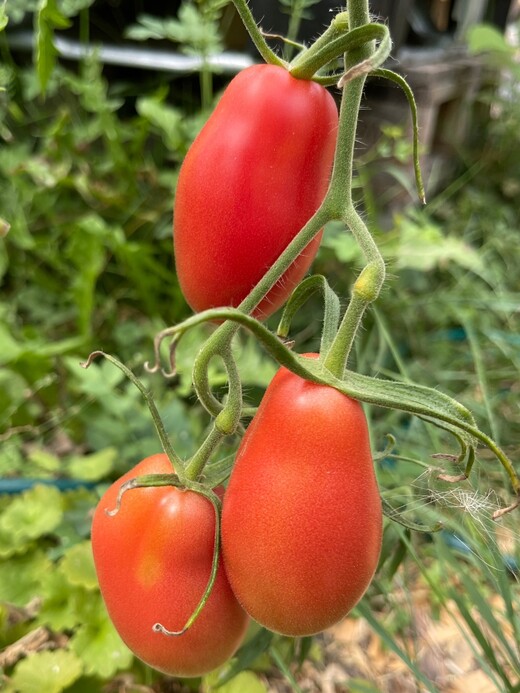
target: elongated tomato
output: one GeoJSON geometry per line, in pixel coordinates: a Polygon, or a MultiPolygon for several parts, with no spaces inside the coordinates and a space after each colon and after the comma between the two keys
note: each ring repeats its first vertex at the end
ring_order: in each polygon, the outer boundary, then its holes
{"type": "Polygon", "coordinates": [[[173,631],[181,630],[201,599],[209,579],[214,549],[215,514],[211,503],[199,494],[171,487],[137,488],[127,491],[123,496],[119,511],[113,517],[106,514],[115,508],[120,486],[130,479],[144,474],[167,474],[173,471],[166,454],[158,454],[145,459],[111,486],[99,502],[94,515],[92,529],[92,549],[101,592],[110,617],[123,640],[136,655],[151,666],[173,676],[199,676],[223,664],[234,652],[242,641],[249,620],[232,593],[221,560],[219,565],[215,585],[204,608],[192,626],[181,636],[169,636],[153,630],[156,622],[173,631]]]}
{"type": "MultiPolygon", "coordinates": [[[[174,244],[176,268],[181,288],[188,303],[196,311],[223,306],[237,306],[261,278],[321,204],[327,189],[333,160],[337,132],[338,112],[333,98],[322,86],[310,81],[294,79],[283,67],[262,64],[251,67],[238,74],[228,86],[214,111],[189,150],[180,170],[174,205],[174,244]]],[[[266,317],[280,307],[308,269],[318,249],[321,232],[308,245],[256,309],[256,317],[266,317]]]]}
{"type": "Polygon", "coordinates": [[[267,628],[286,635],[303,636],[318,632],[341,620],[362,597],[374,574],[379,559],[382,531],[382,509],[373,467],[365,416],[360,403],[329,387],[309,382],[281,367],[270,384],[240,447],[224,500],[222,519],[222,547],[228,578],[237,598],[250,616],[267,628]]]}

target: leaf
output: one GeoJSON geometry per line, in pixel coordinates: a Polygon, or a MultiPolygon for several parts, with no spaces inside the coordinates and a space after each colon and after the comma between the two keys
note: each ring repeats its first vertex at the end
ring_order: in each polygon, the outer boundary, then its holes
{"type": "Polygon", "coordinates": [[[475,249],[457,238],[445,236],[437,225],[425,219],[420,225],[411,220],[403,220],[399,227],[399,242],[396,251],[396,268],[401,269],[411,269],[425,272],[430,271],[437,267],[442,267],[452,262],[460,266],[471,270],[476,274],[483,276],[485,269],[483,261],[475,249]]]}
{"type": "Polygon", "coordinates": [[[92,600],[91,594],[82,589],[72,587],[65,575],[59,570],[54,569],[46,576],[42,583],[41,595],[43,600],[42,605],[37,617],[38,624],[46,626],[57,632],[64,630],[73,630],[78,624],[83,623],[82,619],[85,601],[92,600]]]}
{"type": "Polygon", "coordinates": [[[92,454],[73,458],[69,463],[68,470],[73,478],[91,481],[98,481],[106,477],[111,472],[118,457],[118,453],[117,449],[113,447],[109,447],[92,454]]]}
{"type": "MultiPolygon", "coordinates": [[[[0,7],[0,33],[7,26],[8,22],[8,17],[5,10],[6,6],[6,0],[4,0],[4,1],[0,7]]],[[[2,220],[0,218],[0,229],[2,220]]],[[[0,237],[3,237],[2,236],[0,232],[0,237]]]]}
{"type": "Polygon", "coordinates": [[[61,463],[59,458],[46,450],[39,448],[35,448],[29,452],[28,457],[29,460],[43,471],[48,472],[55,472],[61,469],[61,463]]]}
{"type": "Polygon", "coordinates": [[[87,674],[109,679],[119,670],[129,668],[133,660],[133,654],[123,642],[107,616],[98,626],[85,625],[80,628],[71,640],[71,649],[81,657],[87,674]]]}
{"type": "Polygon", "coordinates": [[[233,678],[232,680],[218,688],[220,693],[267,693],[267,687],[253,672],[247,671],[243,671],[233,678]]]}
{"type": "Polygon", "coordinates": [[[0,556],[9,556],[22,550],[33,541],[53,531],[61,522],[63,515],[63,504],[60,492],[52,486],[37,485],[12,501],[0,516],[0,556]]]}
{"type": "Polygon", "coordinates": [[[260,628],[257,633],[240,648],[233,659],[230,667],[213,682],[219,691],[226,690],[225,686],[233,680],[236,680],[241,673],[252,665],[258,657],[266,652],[271,644],[274,634],[270,631],[264,628],[260,628]]]}
{"type": "Polygon", "coordinates": [[[91,541],[84,541],[74,546],[67,551],[60,563],[60,569],[63,574],[71,585],[83,587],[87,590],[98,589],[98,582],[92,555],[91,541]]]}
{"type": "Polygon", "coordinates": [[[16,341],[5,324],[0,323],[0,365],[4,365],[17,359],[23,351],[21,346],[16,341]]]}
{"type": "Polygon", "coordinates": [[[57,51],[53,42],[55,28],[66,28],[71,24],[59,11],[56,4],[56,0],[41,0],[37,16],[36,24],[37,28],[36,39],[36,62],[37,72],[42,93],[45,93],[48,82],[55,66],[57,51]]]}
{"type": "Polygon", "coordinates": [[[42,575],[52,572],[52,564],[42,551],[35,551],[18,557],[12,557],[7,561],[0,562],[0,602],[6,602],[18,606],[24,606],[35,596],[42,595],[42,575]]]}
{"type": "Polygon", "coordinates": [[[75,682],[82,674],[82,664],[80,659],[72,652],[61,649],[51,652],[47,651],[33,653],[21,660],[15,669],[11,677],[6,690],[10,692],[16,691],[26,693],[59,693],[75,682]]]}
{"type": "Polygon", "coordinates": [[[512,52],[512,47],[508,45],[504,35],[496,27],[489,25],[478,25],[471,28],[468,32],[468,45],[470,52],[477,54],[485,52],[501,52],[509,54],[512,52]]]}
{"type": "Polygon", "coordinates": [[[185,145],[185,136],[181,127],[184,119],[180,111],[162,102],[163,96],[161,95],[152,97],[142,97],[137,100],[136,107],[138,113],[159,131],[165,144],[169,149],[175,151],[185,145]]]}

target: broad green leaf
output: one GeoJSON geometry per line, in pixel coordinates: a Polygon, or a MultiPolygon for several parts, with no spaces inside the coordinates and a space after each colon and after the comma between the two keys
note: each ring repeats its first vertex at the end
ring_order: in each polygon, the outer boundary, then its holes
{"type": "Polygon", "coordinates": [[[35,448],[29,452],[28,459],[34,464],[46,472],[54,472],[60,470],[61,466],[60,459],[55,455],[41,448],[35,448]]]}
{"type": "Polygon", "coordinates": [[[71,640],[71,649],[81,657],[86,673],[108,679],[112,677],[118,670],[130,668],[133,658],[133,654],[123,642],[107,617],[98,626],[84,625],[80,628],[71,640]]]}
{"type": "Polygon", "coordinates": [[[86,602],[91,600],[91,593],[79,588],[73,587],[63,573],[54,568],[42,581],[41,595],[43,599],[41,608],[37,617],[37,623],[46,626],[57,632],[63,630],[71,630],[84,621],[82,617],[86,602]]]}
{"type": "Polygon", "coordinates": [[[510,53],[512,49],[508,44],[503,33],[493,26],[489,25],[478,25],[471,28],[468,32],[468,45],[469,49],[472,53],[493,52],[498,52],[510,53]]]}
{"type": "Polygon", "coordinates": [[[63,502],[60,492],[52,486],[38,485],[13,500],[0,516],[0,556],[9,556],[22,550],[34,540],[53,531],[60,524],[63,514],[63,502]]]}
{"type": "Polygon", "coordinates": [[[6,690],[10,692],[37,693],[60,693],[72,684],[81,676],[83,667],[81,660],[75,653],[61,649],[51,652],[47,651],[32,653],[18,663],[10,680],[6,690]]]}
{"type": "Polygon", "coordinates": [[[205,690],[212,691],[218,691],[218,693],[267,693],[268,690],[265,684],[259,679],[257,675],[250,671],[242,671],[231,679],[222,684],[219,684],[219,671],[210,674],[204,678],[205,690]]]}
{"type": "Polygon", "coordinates": [[[111,472],[118,457],[118,451],[111,447],[92,454],[80,457],[76,457],[71,460],[68,465],[68,470],[72,477],[89,481],[97,481],[104,478],[111,472]]]}
{"type": "Polygon", "coordinates": [[[35,551],[19,557],[11,557],[8,561],[0,561],[0,602],[7,602],[16,606],[23,606],[36,596],[41,596],[43,591],[42,576],[52,571],[52,564],[42,551],[35,551]]]}
{"type": "Polygon", "coordinates": [[[444,235],[439,227],[432,223],[425,223],[418,225],[412,222],[403,221],[399,228],[399,242],[395,252],[395,266],[400,269],[412,269],[425,272],[430,271],[437,267],[442,267],[452,262],[460,266],[471,270],[477,274],[482,275],[485,271],[483,260],[476,251],[466,243],[454,237],[448,237],[444,235]]]}
{"type": "Polygon", "coordinates": [[[55,65],[57,52],[54,44],[53,37],[55,28],[66,28],[69,24],[66,18],[61,15],[56,4],[56,0],[41,0],[37,17],[36,50],[36,61],[37,71],[41,90],[44,94],[55,65]]]}
{"type": "Polygon", "coordinates": [[[185,137],[182,131],[183,117],[181,112],[162,102],[161,96],[157,97],[142,97],[137,100],[136,107],[139,114],[159,130],[166,146],[171,150],[176,150],[185,144],[185,137]]]}
{"type": "Polygon", "coordinates": [[[84,541],[74,546],[67,551],[60,563],[60,569],[63,574],[71,585],[85,588],[87,590],[97,589],[98,583],[92,555],[91,545],[90,541],[84,541]]]}
{"type": "Polygon", "coordinates": [[[23,351],[22,347],[18,344],[5,324],[0,323],[0,365],[6,364],[18,358],[23,351]]]}

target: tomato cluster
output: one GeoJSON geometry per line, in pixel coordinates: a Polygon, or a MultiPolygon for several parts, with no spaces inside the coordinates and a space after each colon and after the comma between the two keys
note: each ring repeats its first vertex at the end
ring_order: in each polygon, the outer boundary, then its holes
{"type": "MultiPolygon", "coordinates": [[[[134,487],[119,497],[125,481],[143,475],[172,473],[172,465],[165,453],[147,458],[110,487],[95,510],[92,529],[93,552],[101,590],[111,618],[121,636],[137,656],[159,670],[175,676],[199,676],[225,663],[241,643],[250,617],[271,630],[293,636],[314,634],[342,619],[363,595],[376,569],[381,545],[381,505],[373,468],[366,420],[361,405],[333,388],[307,381],[283,368],[271,382],[239,448],[227,490],[216,489],[223,499],[221,521],[222,540],[215,583],[202,611],[183,635],[167,635],[156,623],[171,631],[181,631],[196,608],[208,584],[214,559],[217,514],[209,499],[195,491],[171,486],[134,487]]],[[[198,311],[215,306],[238,306],[318,208],[326,194],[334,156],[338,116],[334,99],[320,84],[294,78],[282,67],[263,65],[245,70],[233,80],[188,153],[180,171],[174,207],[174,243],[178,280],[189,304],[198,311]]],[[[263,319],[284,303],[309,266],[321,242],[318,234],[257,306],[254,315],[263,319]]]]}

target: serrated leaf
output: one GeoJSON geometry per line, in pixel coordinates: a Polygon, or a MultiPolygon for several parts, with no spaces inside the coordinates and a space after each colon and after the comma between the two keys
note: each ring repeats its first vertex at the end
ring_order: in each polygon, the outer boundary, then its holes
{"type": "Polygon", "coordinates": [[[399,230],[399,246],[397,250],[396,265],[399,269],[412,269],[425,272],[438,267],[442,267],[452,262],[460,266],[471,270],[480,275],[484,274],[484,265],[482,259],[474,249],[459,239],[445,236],[439,227],[432,223],[420,225],[404,221],[399,230]]]}
{"type": "Polygon", "coordinates": [[[41,596],[43,590],[42,583],[42,576],[52,572],[52,564],[42,551],[34,551],[19,557],[12,557],[7,561],[0,562],[0,602],[6,602],[18,606],[23,606],[36,596],[41,596]]]}
{"type": "Polygon", "coordinates": [[[166,146],[171,150],[175,150],[182,146],[185,142],[185,136],[181,128],[183,118],[180,111],[169,106],[156,97],[142,97],[137,100],[136,107],[139,115],[145,119],[159,130],[166,146]]]}
{"type": "Polygon", "coordinates": [[[98,481],[104,478],[111,472],[118,457],[118,451],[114,448],[106,448],[90,455],[74,458],[70,461],[68,469],[72,477],[89,481],[98,481]]]}
{"type": "Polygon", "coordinates": [[[60,562],[59,567],[61,572],[71,585],[85,588],[87,590],[97,589],[98,583],[92,554],[91,541],[85,541],[75,545],[69,549],[60,562]]]}
{"type": "Polygon", "coordinates": [[[77,680],[82,674],[82,663],[75,653],[61,649],[51,652],[47,651],[33,653],[18,663],[10,679],[7,690],[28,693],[60,693],[77,680]]]}
{"type": "Polygon", "coordinates": [[[81,619],[84,602],[90,599],[90,594],[82,589],[72,587],[65,576],[59,570],[52,570],[42,582],[42,590],[41,595],[43,599],[42,605],[37,617],[37,622],[42,625],[50,627],[53,631],[71,630],[84,621],[81,619]]]}
{"type": "Polygon", "coordinates": [[[97,626],[85,625],[80,628],[71,640],[71,647],[82,659],[86,673],[108,679],[112,677],[119,670],[128,668],[132,664],[133,654],[124,643],[107,617],[97,626]]]}
{"type": "Polygon", "coordinates": [[[47,472],[52,472],[60,470],[61,464],[60,459],[55,455],[45,450],[36,447],[35,449],[31,450],[28,456],[28,459],[43,470],[47,472]]]}
{"type": "Polygon", "coordinates": [[[4,324],[0,323],[0,365],[4,365],[16,359],[23,351],[22,347],[15,340],[8,329],[4,324]]]}
{"type": "Polygon", "coordinates": [[[21,551],[35,540],[53,531],[61,522],[63,515],[63,502],[60,492],[52,486],[37,485],[12,501],[0,516],[0,556],[6,557],[21,551]]]}

